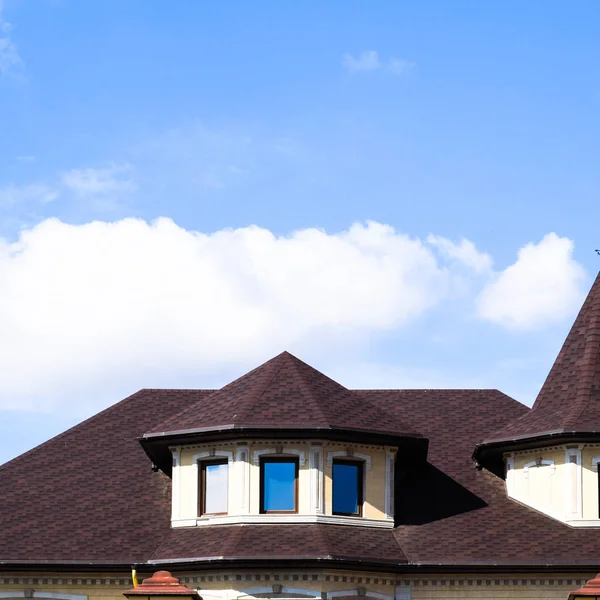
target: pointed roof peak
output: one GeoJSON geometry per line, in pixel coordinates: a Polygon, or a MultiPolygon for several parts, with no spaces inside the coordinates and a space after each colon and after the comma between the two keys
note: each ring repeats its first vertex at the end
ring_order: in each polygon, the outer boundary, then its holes
{"type": "Polygon", "coordinates": [[[600,437],[600,272],[596,278],[530,411],[509,424],[480,446],[567,434],[590,434],[597,431],[600,437]]]}
{"type": "Polygon", "coordinates": [[[283,351],[263,364],[238,378],[154,428],[147,436],[159,435],[171,435],[178,432],[240,428],[249,429],[328,429],[362,431],[400,436],[421,437],[409,427],[383,412],[378,406],[360,397],[287,351],[283,351]]]}

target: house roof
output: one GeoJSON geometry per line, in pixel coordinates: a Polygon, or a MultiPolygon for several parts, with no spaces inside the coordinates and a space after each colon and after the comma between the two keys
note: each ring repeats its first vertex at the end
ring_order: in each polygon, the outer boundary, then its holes
{"type": "Polygon", "coordinates": [[[245,428],[260,429],[286,428],[300,429],[335,429],[420,438],[420,434],[399,418],[384,413],[379,406],[365,399],[360,399],[346,388],[288,352],[283,352],[275,357],[218,390],[152,428],[145,437],[149,438],[181,433],[213,431],[220,428],[238,429],[245,428]]]}
{"type": "Polygon", "coordinates": [[[587,435],[600,435],[600,273],[596,279],[555,361],[531,410],[506,424],[479,445],[476,454],[483,456],[489,447],[507,449],[512,445],[545,440],[562,436],[587,435]]]}
{"type": "Polygon", "coordinates": [[[277,561],[317,561],[321,564],[377,565],[388,570],[475,568],[535,568],[596,566],[600,540],[594,528],[571,528],[507,497],[503,480],[489,471],[476,468],[470,456],[474,445],[529,419],[534,410],[547,415],[550,426],[582,426],[593,423],[596,408],[598,279],[532,411],[497,390],[348,390],[285,352],[221,390],[143,390],[40,446],[0,467],[0,566],[70,565],[70,569],[137,564],[194,564],[196,568],[215,564],[256,562],[272,566],[277,561]],[[352,427],[375,432],[395,430],[429,439],[428,461],[417,466],[409,453],[399,453],[395,528],[381,530],[344,525],[300,524],[220,525],[171,529],[170,524],[170,479],[163,473],[154,471],[138,440],[146,431],[160,436],[167,429],[187,426],[208,428],[233,422],[254,425],[296,426],[294,411],[306,426],[352,427]],[[563,419],[554,396],[577,405],[563,419]]]}

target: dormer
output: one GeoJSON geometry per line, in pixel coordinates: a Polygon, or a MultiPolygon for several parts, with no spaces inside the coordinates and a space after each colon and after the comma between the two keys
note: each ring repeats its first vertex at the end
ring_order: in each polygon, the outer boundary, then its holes
{"type": "Polygon", "coordinates": [[[600,508],[598,464],[600,460],[600,275],[598,275],[531,410],[476,447],[474,457],[478,463],[506,479],[506,487],[508,496],[565,523],[574,526],[600,526],[600,508]]]}
{"type": "Polygon", "coordinates": [[[278,356],[196,403],[143,436],[140,441],[153,462],[172,478],[172,527],[186,527],[238,523],[325,523],[375,527],[394,527],[394,475],[396,455],[400,452],[421,461],[426,458],[427,440],[395,418],[285,351],[278,356]]]}

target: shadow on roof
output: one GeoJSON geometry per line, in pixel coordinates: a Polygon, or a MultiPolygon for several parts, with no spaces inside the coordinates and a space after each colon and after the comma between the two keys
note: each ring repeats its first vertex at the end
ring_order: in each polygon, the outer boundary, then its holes
{"type": "Polygon", "coordinates": [[[487,503],[431,464],[426,462],[422,470],[413,471],[402,478],[398,485],[395,510],[396,518],[396,525],[421,525],[487,507],[487,503]]]}

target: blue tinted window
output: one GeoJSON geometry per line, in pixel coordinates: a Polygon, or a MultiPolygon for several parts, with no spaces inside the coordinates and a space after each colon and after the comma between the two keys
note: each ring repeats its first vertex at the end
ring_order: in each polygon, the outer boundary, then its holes
{"type": "Polygon", "coordinates": [[[362,470],[361,465],[349,463],[337,462],[333,462],[333,512],[336,513],[357,515],[361,513],[361,502],[362,470]]]}
{"type": "Polygon", "coordinates": [[[262,465],[263,473],[263,512],[270,511],[296,511],[296,485],[297,463],[295,460],[273,462],[269,461],[264,461],[262,465]]]}

